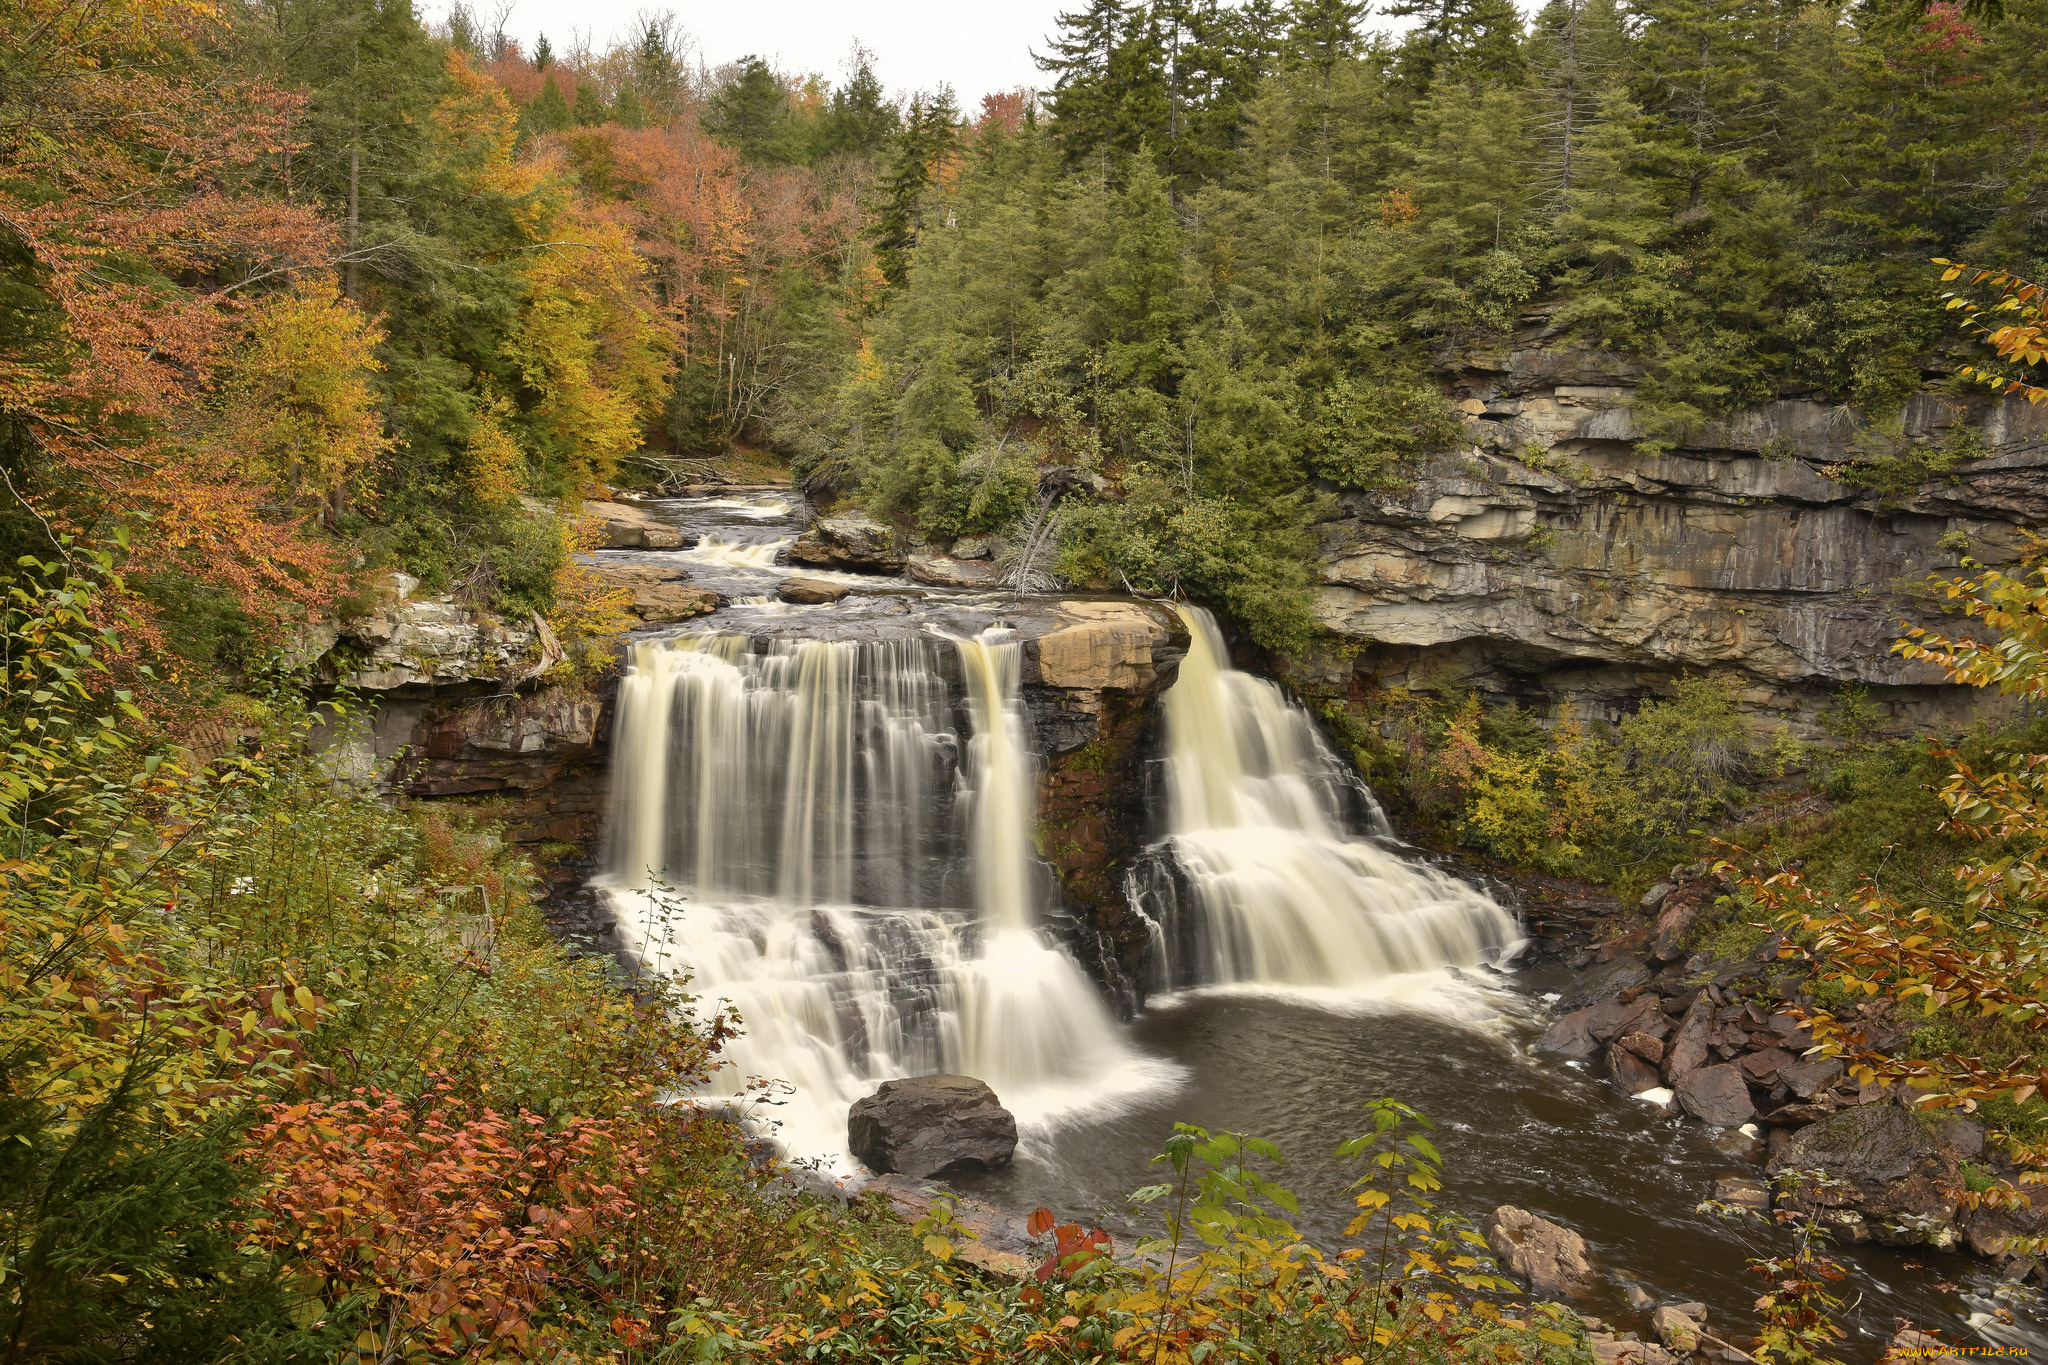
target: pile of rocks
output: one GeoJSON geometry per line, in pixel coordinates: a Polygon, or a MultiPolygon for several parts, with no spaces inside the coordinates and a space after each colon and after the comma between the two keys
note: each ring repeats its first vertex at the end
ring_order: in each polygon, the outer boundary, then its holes
{"type": "Polygon", "coordinates": [[[1693,1117],[1718,1127],[1736,1129],[1757,1119],[1777,1129],[1795,1129],[1842,1104],[1857,1104],[1861,1094],[1853,1087],[1842,1089],[1843,1065],[1839,1060],[1804,1056],[1814,1042],[1791,1013],[1766,1008],[1724,981],[1694,982],[1680,974],[1624,988],[1612,998],[1557,1019],[1538,1043],[1539,1050],[1581,1060],[1603,1055],[1617,1086],[1633,1096],[1668,1089],[1668,1098],[1693,1117]]]}
{"type": "MultiPolygon", "coordinates": [[[[1971,1209],[1965,1195],[1970,1176],[2005,1174],[2001,1158],[1986,1152],[1983,1126],[1968,1118],[1911,1111],[1889,1086],[1856,1084],[1839,1059],[1820,1056],[1795,1010],[1805,978],[1779,963],[1777,939],[1770,939],[1746,962],[1713,961],[1682,946],[1699,915],[1727,886],[1705,863],[1673,869],[1673,878],[1643,896],[1642,908],[1656,918],[1593,951],[1579,965],[1605,960],[1587,976],[1601,988],[1555,1021],[1536,1044],[1539,1051],[1604,1067],[1619,1090],[1722,1130],[1715,1144],[1730,1156],[1765,1162],[1775,1190],[1754,1177],[1729,1177],[1714,1194],[1721,1202],[1790,1209],[1820,1217],[1839,1241],[1958,1247],[2001,1260],[2014,1278],[2042,1275],[2040,1264],[2011,1250],[2016,1240],[2048,1233],[2048,1210],[1971,1209]]],[[[1886,1000],[1861,1006],[1854,1017],[1869,1044],[1882,1050],[1906,1035],[1886,1000]]]]}

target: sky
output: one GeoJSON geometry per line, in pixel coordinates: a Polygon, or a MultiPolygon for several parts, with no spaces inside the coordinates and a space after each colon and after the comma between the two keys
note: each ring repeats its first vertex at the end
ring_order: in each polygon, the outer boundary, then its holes
{"type": "MultiPolygon", "coordinates": [[[[714,66],[751,54],[762,56],[781,70],[822,73],[835,83],[843,77],[851,49],[856,40],[876,54],[877,73],[889,91],[902,94],[950,82],[963,108],[975,109],[982,94],[1042,83],[1029,52],[1043,48],[1061,10],[1077,8],[1083,0],[868,0],[864,3],[833,3],[829,0],[535,0],[515,0],[503,28],[530,54],[537,36],[544,33],[557,51],[569,49],[578,32],[599,49],[631,29],[637,14],[670,10],[697,47],[694,55],[714,66]]],[[[471,0],[471,7],[488,25],[501,0],[471,0]]],[[[445,5],[428,5],[428,13],[445,13],[445,5]]]]}
{"type": "MultiPolygon", "coordinates": [[[[904,94],[950,82],[963,109],[972,112],[984,93],[1048,84],[1031,59],[1032,50],[1044,51],[1061,11],[1084,8],[1085,0],[872,0],[838,4],[828,0],[514,0],[503,27],[529,54],[541,33],[557,51],[570,50],[578,33],[599,50],[630,29],[637,15],[669,9],[696,44],[696,55],[712,66],[757,54],[784,71],[819,72],[835,83],[842,78],[855,40],[875,53],[878,76],[892,93],[904,94]]],[[[472,9],[488,24],[503,0],[471,0],[472,9]]],[[[428,13],[445,14],[445,4],[429,4],[428,13]]]]}

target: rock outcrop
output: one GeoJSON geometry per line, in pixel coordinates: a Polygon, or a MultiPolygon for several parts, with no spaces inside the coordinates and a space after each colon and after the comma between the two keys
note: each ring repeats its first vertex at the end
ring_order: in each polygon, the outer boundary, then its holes
{"type": "Polygon", "coordinates": [[[923,1178],[958,1169],[992,1169],[1008,1164],[1014,1153],[1018,1137],[1014,1117],[1001,1106],[993,1090],[980,1080],[960,1075],[936,1075],[883,1082],[877,1092],[854,1102],[848,1114],[848,1144],[853,1154],[877,1173],[893,1172],[923,1178]]]}
{"type": "Polygon", "coordinates": [[[987,558],[965,559],[927,553],[914,553],[907,556],[904,572],[912,581],[931,586],[973,588],[999,586],[1003,577],[1001,568],[987,558]]]}
{"type": "Polygon", "coordinates": [[[1189,640],[1179,617],[1163,606],[1125,599],[1113,601],[1075,599],[1059,602],[1049,617],[1026,624],[1022,669],[1024,695],[1045,761],[1038,797],[1037,848],[1058,874],[1065,903],[1091,931],[1071,943],[1078,957],[1106,987],[1120,1013],[1127,1014],[1139,1004],[1138,982],[1151,941],[1149,927],[1130,905],[1121,882],[1123,866],[1149,832],[1144,763],[1154,747],[1155,697],[1171,684],[1189,640]]]}
{"type": "Polygon", "coordinates": [[[647,510],[630,503],[607,501],[587,501],[582,504],[583,516],[599,526],[600,539],[593,548],[657,550],[687,548],[695,540],[647,510]]]}
{"type": "Polygon", "coordinates": [[[1933,1123],[1894,1104],[1876,1103],[1849,1109],[1797,1130],[1768,1165],[1772,1174],[1792,1173],[1798,1183],[1778,1197],[1779,1206],[1818,1214],[1842,1241],[1872,1240],[1893,1245],[1953,1246],[1959,1236],[1953,1224],[1962,1187],[1956,1154],[1933,1123]]]}
{"type": "Polygon", "coordinates": [[[321,622],[307,629],[297,651],[312,660],[315,680],[375,694],[415,686],[443,686],[516,677],[538,663],[544,649],[538,618],[514,624],[474,611],[448,596],[418,597],[419,580],[402,573],[388,575],[389,592],[376,608],[343,622],[321,622]]]}
{"type": "Polygon", "coordinates": [[[1743,705],[1759,722],[1813,735],[1815,716],[1840,684],[1864,684],[1900,727],[1967,716],[1999,700],[1943,685],[1938,672],[1889,653],[1900,619],[1933,616],[1916,589],[1929,572],[1956,569],[1963,554],[1994,565],[2016,558],[2022,526],[2048,520],[2048,411],[2021,403],[1917,396],[1906,406],[1896,446],[1985,452],[1890,497],[1823,474],[1874,440],[1854,410],[1796,395],[1708,423],[1668,448],[1645,447],[1634,401],[1641,371],[1613,356],[1562,349],[1533,329],[1498,356],[1478,358],[1452,385],[1467,424],[1460,448],[1433,458],[1406,492],[1346,495],[1344,516],[1328,526],[1317,615],[1328,628],[1368,643],[1354,664],[1332,662],[1322,682],[1388,687],[1453,685],[1546,705],[1585,719],[1611,719],[1687,671],[1732,673],[1743,705]]]}
{"type": "Polygon", "coordinates": [[[1526,1285],[1532,1294],[1547,1296],[1583,1294],[1593,1287],[1595,1278],[1585,1242],[1578,1233],[1508,1204],[1496,1208],[1485,1220],[1482,1233],[1501,1267],[1526,1285]]]}
{"type": "Polygon", "coordinates": [[[626,609],[646,624],[663,624],[706,614],[728,604],[719,593],[689,584],[687,571],[679,566],[639,564],[619,564],[604,562],[586,566],[607,582],[628,589],[632,595],[626,609]]]}
{"type": "Polygon", "coordinates": [[[907,557],[895,531],[863,515],[844,515],[820,518],[794,542],[788,553],[792,562],[852,572],[894,574],[904,570],[907,557]]]}

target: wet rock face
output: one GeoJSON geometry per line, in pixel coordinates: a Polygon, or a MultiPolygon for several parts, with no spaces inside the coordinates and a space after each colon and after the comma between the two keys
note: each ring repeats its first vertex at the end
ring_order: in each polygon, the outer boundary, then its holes
{"type": "Polygon", "coordinates": [[[1571,1230],[1513,1206],[1502,1205],[1486,1218],[1483,1231],[1488,1244],[1502,1268],[1525,1284],[1532,1294],[1547,1296],[1583,1294],[1594,1286],[1595,1277],[1584,1239],[1571,1230]]]}
{"type": "Polygon", "coordinates": [[[1798,1185],[1779,1196],[1779,1206],[1818,1214],[1846,1241],[1874,1240],[1889,1244],[1951,1246],[1957,1237],[1953,1226],[1961,1185],[1957,1157],[1935,1126],[1891,1103],[1874,1103],[1846,1110],[1799,1129],[1769,1162],[1770,1174],[1800,1173],[1798,1185]]]}
{"type": "Polygon", "coordinates": [[[1156,699],[1173,680],[1188,643],[1184,626],[1170,610],[1147,602],[1074,600],[1060,601],[1048,620],[1027,628],[1022,669],[1025,699],[1045,761],[1037,801],[1037,846],[1059,878],[1063,899],[1085,931],[1070,947],[1086,969],[1104,985],[1119,1013],[1127,1016],[1140,1002],[1138,984],[1150,942],[1148,927],[1130,905],[1123,886],[1123,869],[1151,832],[1144,769],[1146,758],[1156,748],[1156,699]]]}
{"type": "Polygon", "coordinates": [[[992,1169],[1008,1164],[1018,1143],[1014,1116],[1002,1108],[990,1086],[974,1078],[956,1075],[936,1075],[884,1082],[875,1094],[856,1101],[848,1112],[848,1138],[850,1151],[875,1172],[926,1177],[957,1169],[992,1169]]]}
{"type": "Polygon", "coordinates": [[[907,558],[895,531],[863,515],[822,517],[798,538],[788,552],[792,562],[851,572],[894,574],[904,570],[907,558]]]}
{"type": "Polygon", "coordinates": [[[1867,684],[1901,729],[1966,716],[1998,701],[1942,684],[1939,672],[1888,653],[1900,618],[1927,614],[1907,593],[1929,572],[1956,568],[1964,552],[1983,563],[2011,563],[2020,551],[2019,528],[2048,517],[2048,410],[2007,402],[1915,398],[1903,417],[1908,441],[1938,446],[1963,422],[1990,453],[1890,501],[1819,473],[1852,453],[1860,419],[1851,410],[1805,398],[1777,401],[1706,425],[1664,453],[1644,453],[1633,409],[1639,373],[1613,356],[1543,347],[1533,335],[1522,349],[1481,361],[1453,385],[1467,423],[1462,447],[1431,460],[1412,489],[1392,495],[1348,495],[1345,517],[1327,527],[1318,615],[1329,629],[1367,641],[1355,672],[1381,686],[1423,685],[1450,675],[1462,686],[1554,703],[1583,718],[1611,718],[1684,671],[1732,671],[1746,683],[1740,703],[1760,719],[1817,735],[1813,717],[1841,683],[1867,684]]]}

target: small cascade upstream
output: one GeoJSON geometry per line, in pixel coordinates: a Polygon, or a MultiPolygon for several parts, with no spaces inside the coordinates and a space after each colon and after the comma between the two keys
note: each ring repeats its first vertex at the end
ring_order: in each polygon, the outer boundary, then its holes
{"type": "Polygon", "coordinates": [[[1019,646],[1000,631],[967,641],[920,637],[858,642],[705,635],[636,644],[621,687],[606,886],[633,948],[658,969],[690,972],[695,993],[739,1007],[744,1033],[728,1050],[727,1089],[737,1094],[750,1076],[783,1081],[791,1090],[774,1118],[791,1154],[844,1161],[846,1106],[890,1076],[957,1070],[986,1079],[1024,1123],[1049,1121],[1103,1093],[1133,1094],[1172,1069],[1143,1062],[1121,1042],[1097,990],[1037,926],[1042,880],[1030,844],[1034,771],[1018,689],[1019,646]]]}
{"type": "Polygon", "coordinates": [[[1306,713],[1270,682],[1231,668],[1217,624],[1204,609],[1182,607],[1192,641],[1165,701],[1167,833],[1132,870],[1127,889],[1132,902],[1154,927],[1154,984],[1164,988],[1233,983],[1354,989],[1394,974],[1447,965],[1471,966],[1497,958],[1520,938],[1515,921],[1488,896],[1465,883],[1386,848],[1390,829],[1370,794],[1322,738],[1306,713]],[[1359,806],[1369,838],[1347,833],[1346,805],[1359,806]]]}

